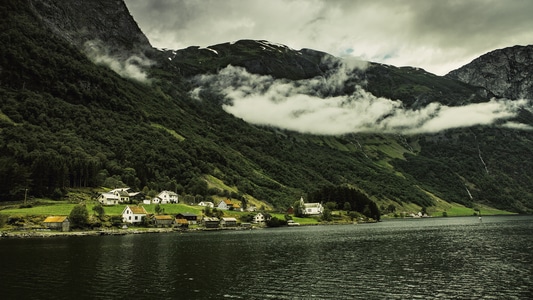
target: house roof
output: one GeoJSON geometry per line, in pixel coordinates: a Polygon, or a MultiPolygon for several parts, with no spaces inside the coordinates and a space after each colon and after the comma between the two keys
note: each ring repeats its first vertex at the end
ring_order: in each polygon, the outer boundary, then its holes
{"type": "Polygon", "coordinates": [[[193,213],[185,212],[183,213],[178,213],[177,216],[181,216],[179,215],[184,216],[193,217],[197,217],[197,215],[193,213]]]}
{"type": "Polygon", "coordinates": [[[157,220],[173,220],[174,218],[170,215],[154,215],[154,218],[157,220]]]}
{"type": "Polygon", "coordinates": [[[181,224],[188,224],[188,221],[185,219],[176,219],[176,223],[181,224]]]}
{"type": "Polygon", "coordinates": [[[143,206],[126,206],[126,208],[129,208],[132,212],[134,214],[147,214],[147,212],[143,206]]]}
{"type": "Polygon", "coordinates": [[[44,221],[44,223],[61,223],[67,220],[67,216],[48,216],[44,221]]]}
{"type": "Polygon", "coordinates": [[[235,222],[237,221],[236,218],[230,217],[223,217],[222,219],[226,222],[231,221],[235,221],[235,222]]]}
{"type": "Polygon", "coordinates": [[[125,191],[126,191],[126,192],[130,190],[130,188],[128,187],[124,187],[126,188],[120,188],[114,189],[108,192],[111,193],[125,191]]]}
{"type": "Polygon", "coordinates": [[[168,194],[170,196],[178,196],[178,194],[172,191],[166,191],[166,190],[161,192],[157,195],[159,196],[164,194],[168,194]]]}
{"type": "Polygon", "coordinates": [[[233,204],[229,199],[225,199],[224,201],[223,199],[224,203],[226,203],[228,205],[233,205],[233,204]]]}
{"type": "Polygon", "coordinates": [[[125,197],[129,197],[129,193],[127,191],[121,190],[120,191],[116,191],[116,193],[117,193],[121,196],[125,197]]]}

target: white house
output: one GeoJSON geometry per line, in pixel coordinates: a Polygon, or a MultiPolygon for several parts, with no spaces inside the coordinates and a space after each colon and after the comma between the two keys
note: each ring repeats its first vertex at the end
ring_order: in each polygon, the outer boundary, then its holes
{"type": "Polygon", "coordinates": [[[119,189],[114,189],[109,192],[114,194],[119,198],[119,202],[125,203],[123,202],[129,202],[130,198],[129,199],[129,194],[128,190],[131,188],[117,188],[119,189]]]}
{"type": "Polygon", "coordinates": [[[228,210],[233,209],[233,205],[235,205],[228,199],[226,199],[218,203],[218,205],[217,208],[223,210],[228,210]]]}
{"type": "Polygon", "coordinates": [[[203,201],[201,202],[197,205],[202,206],[213,208],[214,208],[214,206],[213,202],[205,201],[203,201]]]}
{"type": "Polygon", "coordinates": [[[129,199],[130,201],[128,190],[131,188],[118,188],[105,193],[101,193],[97,200],[102,204],[105,205],[116,205],[120,203],[129,202],[129,199]]]}
{"type": "Polygon", "coordinates": [[[323,213],[323,207],[321,203],[305,203],[302,196],[302,199],[301,197],[300,202],[304,210],[304,214],[309,215],[319,215],[323,213]]]}
{"type": "Polygon", "coordinates": [[[120,197],[119,197],[113,193],[107,192],[105,193],[101,193],[97,200],[103,205],[116,205],[120,203],[120,197]]]}
{"type": "Polygon", "coordinates": [[[126,206],[123,211],[122,214],[123,222],[134,224],[135,223],[139,223],[141,222],[143,217],[146,217],[147,213],[147,212],[144,207],[140,206],[126,206]]]}
{"type": "Polygon", "coordinates": [[[161,191],[153,200],[152,198],[152,203],[166,204],[171,203],[178,203],[178,194],[174,192],[170,191],[161,191]]]}
{"type": "Polygon", "coordinates": [[[257,213],[254,217],[252,221],[252,222],[257,223],[263,223],[271,219],[269,214],[257,213]]]}

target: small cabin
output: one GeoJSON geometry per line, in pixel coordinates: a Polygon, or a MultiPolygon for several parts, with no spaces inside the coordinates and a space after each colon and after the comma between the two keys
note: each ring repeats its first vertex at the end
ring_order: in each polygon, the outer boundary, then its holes
{"type": "Polygon", "coordinates": [[[56,230],[64,232],[68,232],[70,229],[70,222],[67,216],[49,216],[43,221],[43,225],[49,229],[54,230],[56,230]]]}
{"type": "Polygon", "coordinates": [[[175,220],[173,216],[169,215],[153,215],[152,218],[153,222],[156,227],[170,227],[173,225],[174,221],[175,220]]]}
{"type": "Polygon", "coordinates": [[[214,217],[206,217],[202,219],[204,226],[207,228],[218,228],[220,223],[220,221],[218,218],[214,217]]]}
{"type": "Polygon", "coordinates": [[[198,218],[196,214],[186,212],[184,213],[179,213],[176,215],[176,219],[183,219],[187,220],[189,224],[194,225],[192,224],[197,224],[197,220],[198,218]]]}
{"type": "Polygon", "coordinates": [[[237,226],[237,222],[236,218],[230,217],[223,217],[221,221],[221,225],[224,227],[235,227],[237,226]]]}

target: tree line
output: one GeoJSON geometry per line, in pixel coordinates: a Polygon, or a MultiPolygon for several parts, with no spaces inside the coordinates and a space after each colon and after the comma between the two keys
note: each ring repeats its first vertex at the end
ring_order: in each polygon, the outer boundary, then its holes
{"type": "Polygon", "coordinates": [[[376,203],[369,198],[366,194],[356,189],[344,186],[334,186],[330,185],[319,189],[309,193],[307,202],[314,203],[324,203],[327,209],[334,209],[359,212],[369,218],[376,220],[380,220],[380,211],[376,203]],[[335,205],[330,205],[330,203],[334,203],[335,205]]]}

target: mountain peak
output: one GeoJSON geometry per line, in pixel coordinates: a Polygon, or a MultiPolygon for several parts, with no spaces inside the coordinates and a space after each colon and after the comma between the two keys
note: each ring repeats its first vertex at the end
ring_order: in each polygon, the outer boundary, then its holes
{"type": "Polygon", "coordinates": [[[270,75],[276,78],[297,79],[306,79],[322,75],[340,60],[326,53],[309,49],[296,50],[284,45],[262,40],[253,40],[245,39],[232,42],[228,42],[214,45],[203,48],[196,46],[174,51],[170,50],[164,50],[169,60],[181,70],[183,75],[190,76],[207,72],[213,73],[229,65],[244,67],[248,72],[263,75],[270,75]]]}
{"type": "Polygon", "coordinates": [[[477,58],[470,63],[456,70],[450,72],[446,76],[472,85],[484,87],[499,97],[513,99],[533,99],[533,58],[533,45],[521,46],[518,45],[492,51],[477,58]]]}
{"type": "Polygon", "coordinates": [[[31,6],[36,16],[44,22],[54,33],[68,41],[82,50],[88,42],[97,43],[112,55],[123,55],[127,57],[132,53],[143,52],[152,48],[147,38],[142,32],[130,14],[124,2],[120,1],[92,0],[93,1],[77,0],[71,0],[67,1],[57,0],[30,0],[31,6]]]}

